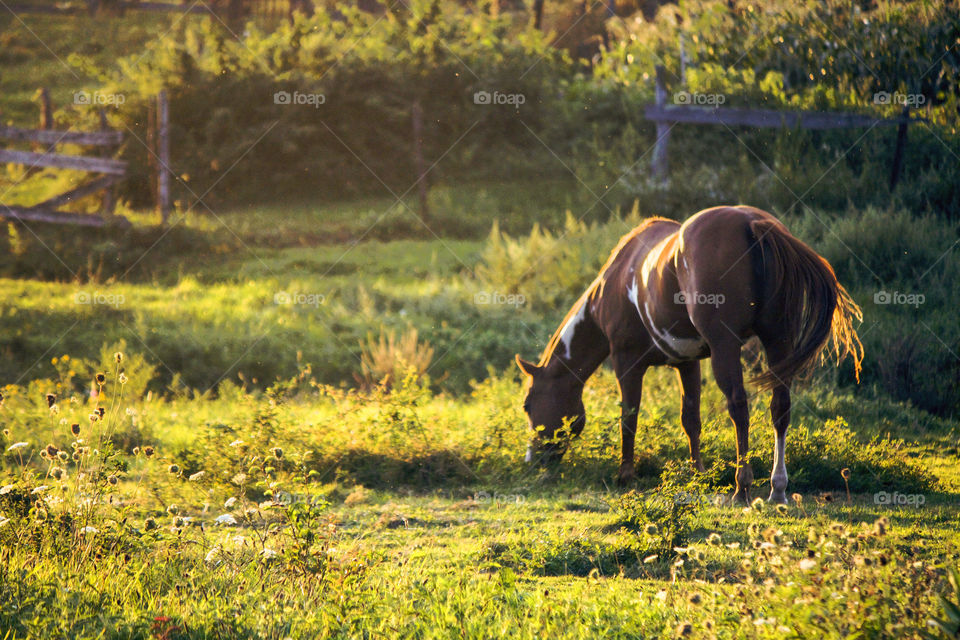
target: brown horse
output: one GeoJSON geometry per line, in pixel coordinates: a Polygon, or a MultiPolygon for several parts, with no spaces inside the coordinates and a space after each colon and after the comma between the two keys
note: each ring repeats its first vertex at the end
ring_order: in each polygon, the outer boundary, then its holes
{"type": "Polygon", "coordinates": [[[662,218],[649,219],[621,239],[596,279],[568,313],[536,365],[517,357],[517,363],[529,378],[524,408],[535,430],[526,461],[556,461],[564,454],[570,437],[580,434],[586,421],[582,395],[584,383],[610,354],[621,394],[622,459],[618,480],[623,485],[634,477],[634,443],[643,376],[650,366],[669,365],[677,370],[682,391],[681,422],[688,437],[691,460],[702,471],[700,452],[700,360],[708,357],[737,432],[736,499],[749,502],[753,473],[748,463],[748,405],[739,355],[746,340],[758,336],[767,357],[768,369],[754,381],[772,391],[771,412],[776,435],[770,501],[786,502],[785,437],[790,418],[790,382],[812,369],[830,339],[838,362],[850,354],[859,375],[863,349],[852,323],[863,318],[859,308],[840,284],[828,262],[792,235],[772,214],[747,206],[712,208],[699,212],[682,224],[662,218]]]}

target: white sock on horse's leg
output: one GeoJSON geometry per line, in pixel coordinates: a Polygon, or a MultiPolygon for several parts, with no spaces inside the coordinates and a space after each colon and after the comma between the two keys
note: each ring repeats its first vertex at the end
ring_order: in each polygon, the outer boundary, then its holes
{"type": "Polygon", "coordinates": [[[770,502],[786,503],[787,500],[785,491],[788,483],[788,476],[785,464],[785,442],[786,430],[775,432],[774,466],[771,476],[771,493],[769,499],[770,502]]]}

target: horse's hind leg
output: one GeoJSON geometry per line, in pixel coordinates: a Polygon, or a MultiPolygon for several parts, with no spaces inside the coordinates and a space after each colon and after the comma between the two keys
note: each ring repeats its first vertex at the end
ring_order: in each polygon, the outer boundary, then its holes
{"type": "Polygon", "coordinates": [[[750,491],[753,480],[753,471],[748,462],[749,444],[749,413],[746,390],[744,386],[740,358],[741,342],[733,334],[721,335],[711,339],[708,335],[707,340],[711,350],[711,362],[716,381],[727,402],[727,408],[736,429],[737,460],[736,465],[736,489],[733,499],[747,504],[750,500],[750,491]]]}
{"type": "MultiPolygon", "coordinates": [[[[790,420],[791,412],[790,380],[778,380],[772,391],[770,410],[775,433],[774,462],[771,475],[771,492],[769,498],[769,502],[787,503],[786,490],[788,479],[785,462],[785,439],[790,420]]],[[[767,355],[768,367],[771,367],[788,355],[789,347],[781,340],[768,337],[762,340],[767,355]]]]}
{"type": "Polygon", "coordinates": [[[700,414],[701,374],[699,361],[690,361],[677,364],[676,368],[681,385],[681,422],[689,442],[691,460],[698,471],[704,471],[700,450],[701,419],[700,414]]]}

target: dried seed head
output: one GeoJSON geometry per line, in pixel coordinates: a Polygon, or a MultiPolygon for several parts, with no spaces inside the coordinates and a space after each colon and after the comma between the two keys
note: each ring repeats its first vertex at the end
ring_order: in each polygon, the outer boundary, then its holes
{"type": "Polygon", "coordinates": [[[173,464],[169,465],[168,470],[171,474],[178,474],[180,470],[179,466],[176,464],[173,464]]]}
{"type": "Polygon", "coordinates": [[[270,449],[271,454],[278,460],[281,460],[283,457],[283,451],[280,447],[275,447],[270,449]]]}
{"type": "Polygon", "coordinates": [[[121,352],[116,352],[114,355],[115,359],[118,364],[122,362],[124,357],[123,353],[121,352]]]}
{"type": "Polygon", "coordinates": [[[48,444],[45,449],[47,454],[49,458],[53,458],[57,456],[58,448],[52,444],[48,444]]]}
{"type": "Polygon", "coordinates": [[[133,448],[132,452],[134,456],[139,456],[141,452],[141,450],[139,446],[133,448]]]}
{"type": "Polygon", "coordinates": [[[103,385],[105,382],[106,378],[104,374],[102,373],[97,373],[95,379],[98,385],[103,385]]]}
{"type": "Polygon", "coordinates": [[[80,427],[79,423],[74,423],[76,424],[72,424],[70,429],[72,434],[75,436],[79,436],[80,432],[80,427]]]}
{"type": "Polygon", "coordinates": [[[72,459],[75,461],[79,461],[81,456],[79,450],[78,451],[74,451],[72,455],[72,459]]]}
{"type": "Polygon", "coordinates": [[[178,505],[174,504],[172,504],[167,507],[166,511],[171,515],[178,515],[179,513],[179,509],[178,505]]]}
{"type": "Polygon", "coordinates": [[[63,462],[67,462],[69,460],[70,454],[67,452],[62,450],[57,452],[57,458],[63,462]]]}
{"type": "Polygon", "coordinates": [[[46,395],[46,399],[48,406],[49,407],[53,407],[56,402],[57,398],[55,394],[49,393],[47,394],[46,395]]]}
{"type": "Polygon", "coordinates": [[[695,592],[689,596],[688,601],[693,605],[698,605],[702,602],[702,598],[700,594],[695,592]]]}
{"type": "Polygon", "coordinates": [[[39,454],[42,459],[49,459],[50,457],[46,449],[42,449],[39,454]]]}
{"type": "Polygon", "coordinates": [[[104,417],[105,413],[105,408],[101,406],[98,406],[95,411],[101,419],[104,417]]]}
{"type": "Polygon", "coordinates": [[[693,627],[690,622],[682,622],[678,624],[675,634],[677,638],[689,637],[692,633],[693,627]]]}
{"type": "Polygon", "coordinates": [[[154,518],[147,518],[144,522],[144,529],[149,531],[157,528],[157,524],[154,518]]]}
{"type": "Polygon", "coordinates": [[[100,417],[98,413],[94,412],[94,413],[89,414],[88,418],[91,423],[94,423],[98,421],[100,417]]]}
{"type": "Polygon", "coordinates": [[[125,374],[121,373],[120,373],[118,377],[118,380],[119,384],[124,385],[128,380],[127,376],[125,374]]]}
{"type": "Polygon", "coordinates": [[[709,534],[706,540],[709,545],[713,546],[719,546],[722,541],[721,535],[715,532],[710,534],[709,534]]]}
{"type": "Polygon", "coordinates": [[[64,470],[59,467],[55,467],[51,469],[51,475],[54,479],[59,480],[63,477],[64,470]]]}
{"type": "Polygon", "coordinates": [[[803,500],[803,496],[799,493],[793,493],[791,497],[795,503],[798,507],[802,505],[803,500]]]}
{"type": "Polygon", "coordinates": [[[118,483],[118,479],[116,475],[110,475],[107,479],[108,483],[113,486],[116,486],[118,483]]]}
{"type": "Polygon", "coordinates": [[[778,504],[776,507],[777,513],[784,516],[788,514],[788,510],[787,505],[783,504],[778,504]]]}
{"type": "Polygon", "coordinates": [[[849,480],[850,476],[851,478],[851,473],[849,468],[845,468],[841,470],[841,476],[842,476],[844,480],[849,480]]]}
{"type": "Polygon", "coordinates": [[[652,536],[659,534],[659,529],[657,525],[653,523],[648,523],[644,529],[645,534],[652,536]]]}
{"type": "Polygon", "coordinates": [[[763,511],[764,503],[763,499],[758,497],[751,503],[751,507],[756,511],[759,512],[763,511]]]}
{"type": "Polygon", "coordinates": [[[154,454],[154,447],[148,445],[143,448],[144,455],[148,458],[152,457],[154,454]]]}

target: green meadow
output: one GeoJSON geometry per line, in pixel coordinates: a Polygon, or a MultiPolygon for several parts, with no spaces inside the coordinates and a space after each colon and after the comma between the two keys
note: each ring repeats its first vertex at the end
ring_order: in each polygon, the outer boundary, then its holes
{"type": "MultiPolygon", "coordinates": [[[[0,640],[28,638],[384,638],[960,638],[960,325],[957,321],[958,242],[957,13],[951,3],[701,2],[616,4],[546,3],[543,31],[530,28],[527,3],[411,2],[374,12],[317,1],[318,15],[231,29],[208,18],[133,12],[72,17],[0,12],[0,122],[35,127],[38,87],[49,88],[58,128],[99,127],[99,113],[73,103],[78,89],[125,97],[107,121],[127,136],[117,155],[131,163],[116,209],[131,225],[93,228],[0,220],[0,640]],[[651,215],[684,219],[704,206],[739,202],[766,207],[827,260],[863,311],[864,371],[829,361],[796,387],[787,441],[788,505],[767,504],[774,442],[768,394],[749,387],[754,503],[731,505],[735,433],[708,364],[703,367],[703,474],[689,468],[676,374],[666,368],[647,373],[638,421],[635,483],[618,488],[620,406],[615,375],[604,365],[585,388],[587,426],[559,465],[543,468],[522,462],[531,433],[522,406],[524,383],[513,357],[535,358],[622,235],[651,215]],[[927,102],[910,128],[901,182],[888,182],[895,128],[819,132],[678,127],[671,138],[671,179],[652,180],[648,168],[656,128],[641,118],[658,64],[667,66],[671,90],[729,98],[729,106],[852,111],[893,117],[900,105],[876,105],[873,92],[920,91],[927,102]],[[166,226],[152,207],[145,133],[158,89],[169,91],[173,116],[174,209],[166,226]],[[408,111],[415,99],[426,111],[427,210],[417,197],[408,111]],[[324,109],[290,110],[270,96],[299,89],[328,95],[324,109]],[[472,96],[486,90],[525,97],[519,110],[478,104],[472,96]],[[581,56],[577,42],[604,35],[593,58],[581,56]]],[[[5,165],[0,172],[0,203],[30,205],[77,184],[78,174],[5,165]]],[[[764,366],[751,344],[742,361],[749,374],[764,366]]],[[[96,211],[96,198],[68,205],[71,211],[96,211]]]]}

